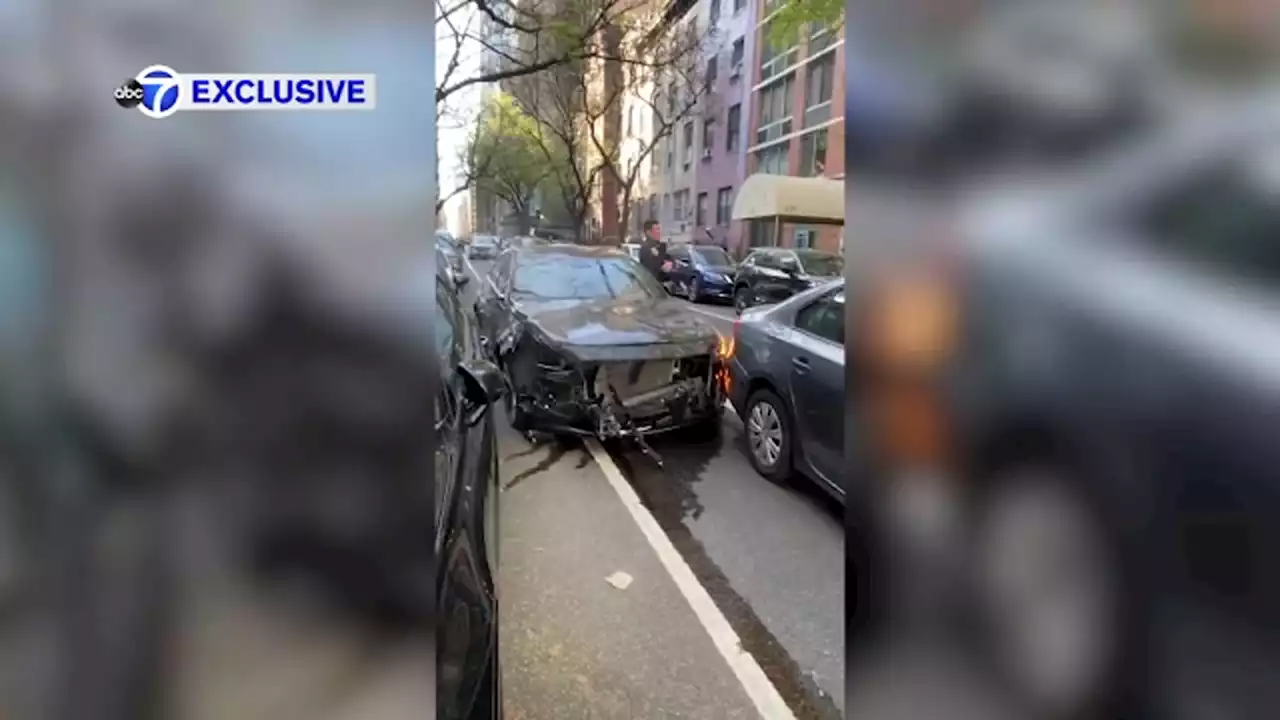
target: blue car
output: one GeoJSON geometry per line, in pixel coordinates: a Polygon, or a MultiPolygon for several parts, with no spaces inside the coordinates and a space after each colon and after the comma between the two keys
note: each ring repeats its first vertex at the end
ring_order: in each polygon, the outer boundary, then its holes
{"type": "Polygon", "coordinates": [[[719,300],[727,302],[733,298],[733,284],[737,265],[723,248],[712,245],[679,244],[668,247],[668,255],[672,264],[664,283],[671,294],[683,297],[695,303],[705,300],[719,300]]]}

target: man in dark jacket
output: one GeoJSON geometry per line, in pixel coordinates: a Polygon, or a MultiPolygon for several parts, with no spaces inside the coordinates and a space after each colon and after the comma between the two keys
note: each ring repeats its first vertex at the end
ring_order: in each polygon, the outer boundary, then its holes
{"type": "Polygon", "coordinates": [[[666,274],[663,267],[668,258],[665,243],[661,242],[661,231],[659,223],[655,220],[647,220],[643,225],[644,237],[641,243],[640,254],[640,262],[659,282],[663,282],[666,274]]]}

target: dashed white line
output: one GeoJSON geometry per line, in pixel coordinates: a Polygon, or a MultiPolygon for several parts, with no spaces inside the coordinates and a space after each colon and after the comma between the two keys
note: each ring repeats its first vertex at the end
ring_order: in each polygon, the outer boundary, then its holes
{"type": "Polygon", "coordinates": [[[739,637],[651,513],[644,506],[617,466],[597,440],[587,438],[586,447],[684,597],[764,720],[795,720],[795,716],[752,655],[743,648],[739,637]]]}

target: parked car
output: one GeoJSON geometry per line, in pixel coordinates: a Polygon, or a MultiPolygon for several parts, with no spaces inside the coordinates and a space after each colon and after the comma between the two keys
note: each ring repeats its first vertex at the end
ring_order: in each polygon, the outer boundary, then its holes
{"type": "Polygon", "coordinates": [[[736,266],[733,260],[723,248],[711,245],[680,244],[670,246],[667,252],[672,264],[667,272],[666,283],[672,294],[679,295],[695,303],[703,300],[712,299],[728,301],[732,299],[736,266]]]}
{"type": "Polygon", "coordinates": [[[500,256],[481,293],[475,308],[492,357],[502,366],[512,390],[508,403],[508,416],[516,429],[612,438],[642,436],[682,428],[713,432],[718,429],[723,396],[720,380],[719,336],[712,325],[688,312],[681,302],[671,299],[653,277],[629,255],[616,248],[555,244],[512,249],[500,256]]]}
{"type": "Polygon", "coordinates": [[[490,236],[478,235],[473,237],[468,247],[468,258],[475,260],[491,260],[497,257],[499,249],[498,238],[490,236]]]}
{"type": "Polygon", "coordinates": [[[735,321],[729,357],[729,400],[744,423],[749,461],[759,474],[777,483],[788,483],[797,475],[808,477],[842,502],[846,500],[849,471],[844,448],[845,412],[844,281],[838,280],[813,288],[771,307],[750,310],[735,321]]]}
{"type": "Polygon", "coordinates": [[[470,278],[464,268],[462,251],[453,237],[448,232],[437,232],[436,241],[437,257],[443,256],[452,278],[457,285],[465,284],[470,278]]]}
{"type": "Polygon", "coordinates": [[[882,288],[868,298],[867,334],[859,336],[882,417],[910,420],[885,426],[878,452],[886,467],[917,467],[932,462],[951,467],[971,522],[973,583],[995,666],[1029,704],[1032,717],[1176,717],[1258,718],[1272,716],[1280,703],[1280,686],[1259,681],[1280,664],[1280,454],[1276,418],[1280,417],[1280,123],[1273,94],[1260,104],[1193,117],[1069,183],[994,194],[965,212],[942,246],[915,248],[878,271],[882,288]]]}
{"type": "Polygon", "coordinates": [[[499,668],[496,579],[498,540],[498,462],[492,405],[505,393],[505,383],[498,368],[484,356],[475,324],[448,285],[448,275],[438,271],[436,289],[439,390],[435,399],[436,445],[434,566],[439,573],[437,598],[439,623],[438,635],[437,709],[440,717],[461,720],[488,720],[501,716],[501,674],[499,668]]]}
{"type": "Polygon", "coordinates": [[[734,278],[733,301],[735,310],[739,312],[756,305],[780,302],[800,292],[842,276],[843,272],[843,259],[839,255],[815,250],[782,248],[760,248],[748,255],[738,268],[734,278]]]}

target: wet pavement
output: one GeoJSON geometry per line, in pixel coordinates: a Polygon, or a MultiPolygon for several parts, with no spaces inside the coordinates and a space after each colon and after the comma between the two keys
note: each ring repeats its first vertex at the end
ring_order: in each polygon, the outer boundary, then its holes
{"type": "MultiPolygon", "coordinates": [[[[535,448],[499,420],[503,483],[501,567],[505,702],[511,718],[628,717],[758,717],[686,601],[680,595],[593,459],[581,449],[552,443],[535,448]],[[637,578],[623,592],[605,583],[605,576],[620,570],[637,578]]],[[[839,718],[844,705],[844,555],[841,505],[807,482],[781,488],[756,475],[743,454],[741,421],[727,409],[720,439],[698,445],[674,436],[651,443],[664,460],[663,468],[631,447],[607,447],[610,456],[771,682],[798,718],[839,718]]],[[[730,332],[735,313],[726,306],[690,305],[690,311],[704,315],[722,332],[730,332]]],[[[477,262],[474,271],[482,277],[489,265],[477,262]]]]}

